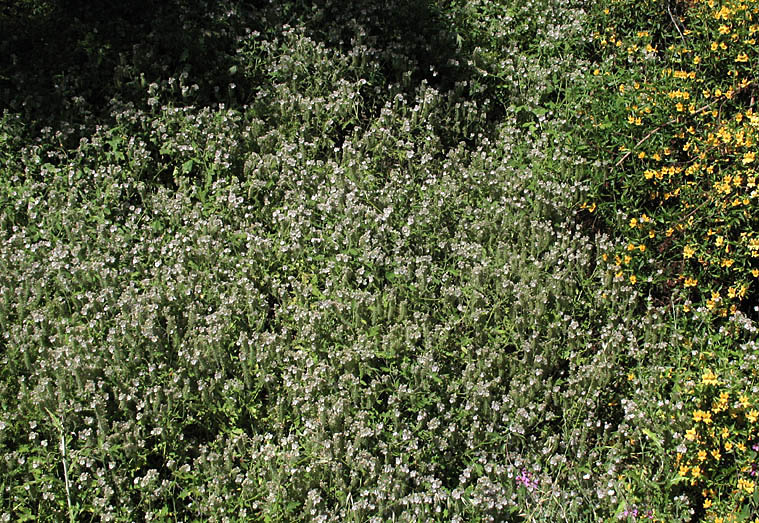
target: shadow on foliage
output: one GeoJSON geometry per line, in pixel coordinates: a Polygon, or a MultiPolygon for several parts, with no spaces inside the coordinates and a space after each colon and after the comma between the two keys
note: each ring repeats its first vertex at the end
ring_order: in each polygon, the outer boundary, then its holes
{"type": "MultiPolygon", "coordinates": [[[[139,103],[145,96],[145,83],[185,72],[189,74],[211,69],[218,82],[224,82],[223,51],[231,47],[231,33],[214,19],[205,15],[207,5],[202,2],[160,2],[153,0],[141,0],[130,2],[93,2],[61,0],[56,2],[15,2],[26,7],[7,8],[0,21],[0,53],[9,58],[0,68],[0,95],[3,106],[22,115],[37,128],[45,125],[99,123],[109,115],[109,101],[115,99],[139,103]]],[[[209,93],[200,93],[210,101],[209,93]]]]}
{"type": "Polygon", "coordinates": [[[344,50],[368,42],[375,50],[387,83],[404,83],[406,90],[413,90],[423,78],[435,87],[448,88],[457,80],[454,69],[458,55],[457,37],[449,28],[433,2],[354,0],[281,1],[215,2],[200,0],[149,0],[92,2],[81,0],[15,0],[0,10],[0,71],[0,107],[22,116],[34,135],[45,125],[55,129],[63,125],[91,127],[110,122],[113,103],[145,106],[148,98],[147,87],[154,82],[162,85],[181,76],[199,87],[190,99],[177,95],[176,105],[214,106],[220,103],[233,107],[247,103],[266,78],[241,78],[234,67],[240,39],[257,30],[264,38],[274,38],[287,26],[302,25],[313,39],[344,50]],[[229,87],[231,83],[238,85],[233,96],[229,87]],[[362,43],[355,40],[358,33],[363,34],[362,43]]]}

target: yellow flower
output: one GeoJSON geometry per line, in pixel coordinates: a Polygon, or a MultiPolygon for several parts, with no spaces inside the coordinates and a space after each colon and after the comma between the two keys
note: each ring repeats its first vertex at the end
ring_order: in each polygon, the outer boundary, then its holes
{"type": "Polygon", "coordinates": [[[638,222],[639,221],[635,218],[631,218],[629,224],[630,228],[634,228],[637,226],[638,222]]]}
{"type": "Polygon", "coordinates": [[[698,451],[698,457],[699,461],[705,461],[707,457],[707,453],[705,450],[702,450],[698,451]]]}
{"type": "Polygon", "coordinates": [[[707,509],[712,506],[712,501],[709,499],[705,499],[703,503],[703,508],[706,509],[707,509]]]}
{"type": "Polygon", "coordinates": [[[686,288],[689,287],[693,287],[697,285],[698,281],[699,280],[690,277],[685,279],[684,285],[686,288]]]}
{"type": "Polygon", "coordinates": [[[637,277],[635,275],[631,275],[629,278],[629,280],[631,284],[635,284],[637,281],[637,277]]]}
{"type": "Polygon", "coordinates": [[[744,490],[749,494],[753,493],[755,486],[755,485],[754,481],[741,478],[738,481],[738,488],[744,490]]]}
{"type": "Polygon", "coordinates": [[[721,454],[718,449],[715,449],[711,451],[711,453],[714,459],[718,461],[721,459],[721,454]]]}
{"type": "Polygon", "coordinates": [[[685,465],[681,465],[679,469],[679,472],[680,476],[685,477],[686,477],[690,468],[691,467],[689,467],[685,465]]]}
{"type": "Polygon", "coordinates": [[[726,6],[723,6],[721,9],[714,14],[715,19],[720,20],[718,19],[723,19],[728,20],[733,12],[726,6]]]}
{"type": "Polygon", "coordinates": [[[686,439],[690,441],[694,441],[696,439],[697,435],[696,429],[694,426],[693,428],[686,430],[685,437],[686,439]]]}
{"type": "Polygon", "coordinates": [[[706,385],[717,385],[718,383],[717,377],[713,372],[711,369],[708,369],[703,373],[702,378],[702,383],[706,385]]]}
{"type": "Polygon", "coordinates": [[[683,250],[683,254],[684,258],[688,259],[692,257],[695,253],[695,248],[694,248],[690,246],[685,246],[683,250]]]}
{"type": "Polygon", "coordinates": [[[758,416],[759,418],[759,413],[757,410],[753,409],[751,411],[746,414],[746,418],[752,423],[756,423],[758,416]]]}
{"type": "Polygon", "coordinates": [[[745,165],[749,164],[754,162],[755,158],[755,153],[754,151],[750,151],[746,153],[745,153],[741,162],[745,165]]]}
{"type": "Polygon", "coordinates": [[[724,447],[727,452],[731,451],[733,447],[733,445],[732,443],[728,441],[729,442],[725,442],[724,447]]]}
{"type": "Polygon", "coordinates": [[[748,61],[748,57],[746,53],[741,53],[736,57],[735,61],[738,62],[746,62],[748,61]]]}

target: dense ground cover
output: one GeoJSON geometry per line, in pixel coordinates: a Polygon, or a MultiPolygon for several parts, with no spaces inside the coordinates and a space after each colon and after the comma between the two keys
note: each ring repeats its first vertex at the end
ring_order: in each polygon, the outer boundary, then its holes
{"type": "Polygon", "coordinates": [[[4,520],[451,521],[750,520],[759,517],[756,312],[755,91],[757,8],[753,3],[490,1],[143,2],[119,7],[70,1],[13,1],[0,15],[0,94],[4,110],[0,122],[0,510],[4,520]]]}

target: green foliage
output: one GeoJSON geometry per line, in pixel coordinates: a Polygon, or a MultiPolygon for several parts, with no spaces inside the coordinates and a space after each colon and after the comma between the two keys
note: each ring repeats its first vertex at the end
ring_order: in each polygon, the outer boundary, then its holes
{"type": "MultiPolygon", "coordinates": [[[[733,448],[750,449],[756,442],[755,428],[745,414],[756,385],[755,371],[748,372],[757,356],[753,343],[756,276],[754,189],[755,119],[752,94],[755,90],[754,43],[756,6],[752,3],[716,2],[673,3],[620,1],[598,6],[594,16],[593,47],[597,61],[588,83],[592,92],[583,105],[585,144],[599,167],[591,176],[592,190],[583,208],[595,213],[604,227],[624,240],[603,256],[608,271],[618,281],[629,281],[672,310],[669,321],[681,333],[675,341],[665,373],[654,379],[666,379],[667,387],[659,386],[657,414],[670,418],[679,427],[654,431],[662,441],[673,438],[672,443],[655,451],[670,467],[663,484],[674,485],[692,500],[696,518],[714,521],[751,520],[757,516],[749,475],[755,466],[754,456],[733,448]]],[[[648,496],[653,487],[638,478],[630,487],[648,496]]],[[[655,378],[648,369],[646,379],[632,372],[634,383],[655,378]]]]}
{"type": "MultiPolygon", "coordinates": [[[[724,321],[696,296],[666,285],[678,277],[712,281],[721,298],[742,292],[730,275],[751,273],[750,242],[728,272],[705,247],[693,253],[709,264],[671,266],[684,245],[699,245],[709,226],[729,244],[742,232],[753,239],[752,217],[712,199],[707,213],[660,244],[649,242],[693,210],[648,199],[645,171],[657,150],[634,146],[654,127],[645,147],[680,147],[666,165],[676,169],[701,142],[675,137],[693,121],[669,123],[669,95],[684,79],[659,72],[701,51],[704,85],[713,95],[725,65],[696,40],[712,23],[693,15],[692,33],[683,34],[686,6],[650,3],[637,10],[624,1],[580,7],[562,0],[435,2],[270,2],[264,6],[182,0],[133,10],[106,4],[17,2],[0,17],[0,51],[14,59],[0,65],[0,94],[7,109],[0,120],[0,514],[1,520],[482,521],[684,521],[757,511],[749,482],[755,466],[756,326],[747,315],[750,290],[724,321]],[[656,59],[627,52],[627,44],[659,48],[656,59]],[[645,92],[652,112],[627,120],[645,92]],[[707,463],[698,451],[721,451],[707,463]],[[678,49],[686,36],[694,50],[678,49]]],[[[721,150],[720,174],[748,177],[741,169],[753,128],[745,128],[742,149],[721,150]]],[[[733,136],[753,121],[737,95],[721,102],[733,136]]],[[[682,189],[677,200],[695,205],[699,191],[682,189]]]]}
{"type": "Polygon", "coordinates": [[[650,20],[631,23],[617,13],[628,10],[631,4],[616,2],[600,16],[594,37],[600,58],[593,85],[596,95],[587,103],[591,114],[586,131],[594,136],[595,145],[608,153],[615,169],[607,179],[595,184],[599,216],[625,233],[631,247],[616,264],[622,275],[667,286],[680,307],[703,306],[724,317],[738,309],[748,312],[754,301],[754,283],[759,273],[755,260],[758,246],[756,239],[754,150],[757,119],[751,106],[756,81],[752,45],[756,31],[751,4],[713,3],[677,8],[662,16],[658,1],[634,6],[641,11],[650,10],[650,20]]]}

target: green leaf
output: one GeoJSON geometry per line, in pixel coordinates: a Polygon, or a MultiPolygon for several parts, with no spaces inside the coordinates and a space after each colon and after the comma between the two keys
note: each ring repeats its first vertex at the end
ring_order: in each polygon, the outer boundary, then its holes
{"type": "Polygon", "coordinates": [[[620,519],[620,516],[626,505],[626,503],[624,500],[620,500],[620,501],[614,515],[612,519],[616,520],[620,519]]]}
{"type": "Polygon", "coordinates": [[[655,435],[652,431],[646,428],[641,429],[647,437],[648,436],[658,447],[662,447],[661,441],[659,437],[655,435]]]}

